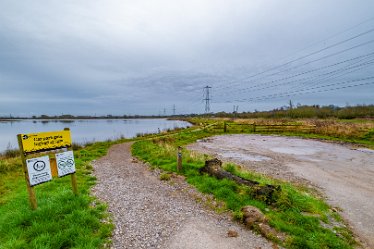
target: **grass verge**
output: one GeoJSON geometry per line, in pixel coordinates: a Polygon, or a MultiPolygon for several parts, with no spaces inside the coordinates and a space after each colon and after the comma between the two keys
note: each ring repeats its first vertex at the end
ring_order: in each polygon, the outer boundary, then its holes
{"type": "Polygon", "coordinates": [[[109,240],[113,227],[107,214],[105,205],[101,203],[89,194],[91,187],[95,184],[96,178],[91,175],[92,167],[89,162],[104,155],[113,142],[98,142],[74,152],[76,162],[79,196],[72,194],[70,176],[59,178],[35,187],[38,205],[38,209],[34,211],[30,209],[20,157],[0,160],[0,249],[35,248],[42,249],[75,248],[100,248],[109,243],[109,240]]]}
{"type": "MultiPolygon", "coordinates": [[[[266,216],[271,226],[281,233],[286,235],[284,239],[270,238],[279,244],[287,248],[352,248],[355,244],[352,233],[344,226],[337,225],[340,218],[337,214],[333,212],[325,202],[306,189],[244,170],[237,166],[232,164],[226,165],[226,169],[234,174],[247,179],[256,180],[263,184],[278,184],[283,188],[275,203],[268,205],[263,201],[252,198],[251,189],[245,186],[241,186],[230,180],[219,180],[213,177],[199,174],[199,169],[204,166],[206,156],[184,150],[183,157],[183,171],[179,173],[186,176],[186,180],[200,191],[204,193],[211,194],[218,200],[225,203],[227,209],[233,212],[235,218],[240,219],[242,215],[240,210],[243,206],[250,205],[259,208],[266,216]]],[[[184,145],[213,134],[202,130],[193,132],[186,130],[172,136],[140,141],[133,144],[132,152],[137,157],[149,163],[154,167],[158,167],[166,171],[172,172],[176,172],[176,160],[177,146],[184,145]]]]}

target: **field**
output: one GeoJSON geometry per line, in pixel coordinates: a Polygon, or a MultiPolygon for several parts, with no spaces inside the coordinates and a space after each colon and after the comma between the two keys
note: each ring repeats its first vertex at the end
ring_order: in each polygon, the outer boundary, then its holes
{"type": "MultiPolygon", "coordinates": [[[[108,141],[92,144],[82,148],[76,148],[75,153],[77,163],[79,195],[75,196],[71,193],[70,179],[62,178],[36,187],[39,208],[33,212],[29,207],[23,173],[17,152],[6,152],[0,160],[0,244],[2,248],[102,248],[109,244],[113,225],[104,205],[90,195],[90,189],[95,183],[95,178],[91,176],[92,167],[89,162],[104,155],[113,143],[108,141]]],[[[225,206],[216,209],[217,213],[228,209],[240,223],[242,218],[241,208],[246,205],[253,205],[263,211],[272,227],[284,236],[276,237],[270,234],[263,235],[287,248],[353,248],[356,242],[350,230],[344,226],[329,226],[329,224],[344,224],[340,216],[335,212],[312,190],[300,185],[294,185],[245,170],[234,164],[225,165],[226,170],[241,177],[258,181],[262,184],[275,184],[281,186],[282,191],[278,197],[270,202],[253,198],[252,190],[228,180],[218,180],[210,176],[198,174],[208,157],[194,152],[183,150],[183,171],[178,173],[185,176],[187,181],[201,192],[212,195],[225,206]]],[[[374,125],[372,120],[309,120],[279,119],[275,120],[263,119],[206,119],[196,118],[188,120],[199,126],[155,135],[138,136],[133,147],[133,155],[164,171],[163,178],[167,180],[171,172],[176,172],[176,154],[177,146],[184,146],[202,138],[220,134],[253,133],[253,122],[257,128],[255,133],[289,135],[349,142],[374,148],[374,125]],[[299,129],[301,126],[314,127],[306,132],[299,129]],[[297,129],[284,129],[284,125],[297,126],[297,129]],[[268,125],[279,125],[277,129],[268,125]],[[226,132],[223,131],[226,123],[226,132]]]]}

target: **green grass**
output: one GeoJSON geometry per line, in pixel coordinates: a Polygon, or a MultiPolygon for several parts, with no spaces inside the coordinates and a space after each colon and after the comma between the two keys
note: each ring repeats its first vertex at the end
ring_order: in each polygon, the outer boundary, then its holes
{"type": "Polygon", "coordinates": [[[99,248],[108,243],[113,227],[106,211],[106,206],[98,201],[89,194],[90,189],[95,183],[96,179],[91,175],[92,167],[89,162],[106,154],[112,142],[99,142],[74,152],[75,154],[79,195],[75,196],[72,192],[70,176],[54,179],[50,182],[39,185],[35,187],[38,205],[38,209],[34,211],[30,209],[20,157],[0,161],[0,249],[35,248],[51,249],[66,248],[99,248]],[[101,222],[105,220],[109,222],[101,222]]]}
{"type": "MultiPolygon", "coordinates": [[[[70,177],[59,178],[52,181],[35,187],[38,204],[38,209],[33,212],[30,208],[20,158],[14,153],[8,156],[3,155],[0,161],[0,249],[12,248],[101,248],[108,243],[113,227],[104,204],[99,202],[89,194],[90,188],[95,184],[96,180],[91,174],[92,170],[91,161],[105,155],[111,145],[120,141],[112,142],[108,141],[91,144],[84,147],[75,146],[75,154],[79,192],[79,196],[74,196],[71,190],[70,177]]],[[[263,201],[251,198],[251,189],[238,185],[230,180],[220,180],[204,175],[200,175],[198,171],[203,166],[207,156],[183,150],[183,170],[180,174],[185,175],[187,181],[203,193],[212,194],[218,200],[224,203],[227,209],[232,211],[234,216],[240,219],[241,215],[240,208],[246,205],[252,205],[261,209],[265,214],[271,226],[287,235],[287,240],[278,243],[287,248],[352,248],[354,244],[351,233],[348,229],[343,227],[335,228],[339,237],[332,231],[321,226],[321,222],[330,223],[332,217],[336,220],[342,219],[335,213],[331,213],[330,208],[320,199],[307,189],[284,182],[277,181],[252,172],[244,171],[237,166],[232,164],[225,165],[226,170],[244,178],[258,181],[262,184],[280,184],[283,190],[274,204],[268,205],[263,201]]],[[[195,127],[154,135],[139,136],[133,146],[133,154],[155,167],[159,167],[166,171],[163,177],[166,181],[170,172],[176,172],[176,148],[212,135],[223,134],[223,130],[201,129],[195,127]]],[[[374,131],[369,131],[356,139],[372,144],[374,131]]],[[[316,134],[298,134],[301,136],[319,138],[342,140],[341,138],[326,137],[316,134]]],[[[221,121],[209,119],[204,120],[197,118],[194,122],[212,124],[221,121]]],[[[242,133],[251,133],[250,129],[239,130],[232,130],[227,134],[242,133]]],[[[295,133],[281,133],[285,135],[295,135],[295,133]]]]}
{"type": "MultiPolygon", "coordinates": [[[[282,190],[279,196],[273,204],[269,205],[264,201],[252,198],[251,189],[245,186],[241,186],[230,180],[219,180],[213,177],[199,174],[199,169],[204,166],[206,156],[183,150],[183,170],[180,174],[186,175],[186,180],[200,191],[204,193],[211,194],[218,200],[225,203],[227,209],[233,212],[234,217],[240,218],[242,214],[240,211],[243,206],[250,205],[257,207],[263,211],[269,221],[269,224],[277,230],[287,235],[287,239],[283,241],[275,239],[276,242],[287,248],[352,248],[355,242],[352,238],[352,233],[346,228],[335,229],[339,235],[335,234],[332,230],[324,228],[321,223],[330,223],[331,217],[338,216],[332,213],[329,207],[324,201],[313,194],[313,192],[301,187],[243,170],[238,166],[231,164],[225,166],[226,170],[234,174],[244,178],[258,181],[262,184],[277,184],[281,186],[282,190]]],[[[186,144],[213,134],[203,130],[195,132],[186,130],[167,138],[139,141],[133,144],[132,150],[134,155],[143,160],[148,162],[154,167],[158,167],[169,172],[176,172],[176,160],[177,146],[186,144]]]]}

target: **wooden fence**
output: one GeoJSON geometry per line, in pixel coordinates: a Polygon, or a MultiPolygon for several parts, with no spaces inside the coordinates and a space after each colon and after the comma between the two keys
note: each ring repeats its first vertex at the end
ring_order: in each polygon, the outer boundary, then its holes
{"type": "Polygon", "coordinates": [[[207,125],[203,125],[203,129],[207,131],[211,130],[225,132],[225,133],[234,132],[262,133],[276,133],[289,132],[310,133],[314,133],[316,126],[314,125],[289,124],[257,124],[255,123],[249,124],[233,123],[225,122],[223,123],[216,123],[207,125]]]}

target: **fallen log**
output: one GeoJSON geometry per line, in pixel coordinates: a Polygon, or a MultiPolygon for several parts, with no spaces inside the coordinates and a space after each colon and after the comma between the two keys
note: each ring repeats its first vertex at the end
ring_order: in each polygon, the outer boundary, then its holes
{"type": "Polygon", "coordinates": [[[278,194],[281,190],[281,187],[278,185],[269,185],[271,184],[261,185],[259,182],[242,178],[238,176],[232,174],[222,169],[222,163],[223,162],[216,158],[211,160],[207,160],[204,167],[200,169],[200,173],[206,173],[218,179],[227,179],[235,181],[236,183],[250,187],[252,191],[251,192],[253,198],[264,201],[268,204],[274,203],[276,201],[278,194]]]}

